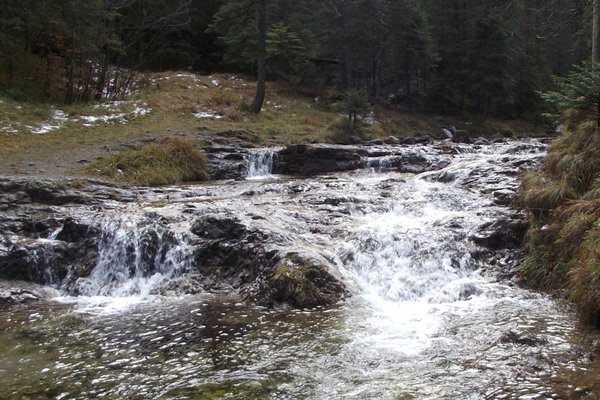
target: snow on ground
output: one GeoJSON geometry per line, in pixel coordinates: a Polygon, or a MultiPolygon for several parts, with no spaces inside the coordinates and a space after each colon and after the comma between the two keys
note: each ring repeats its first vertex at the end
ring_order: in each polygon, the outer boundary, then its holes
{"type": "Polygon", "coordinates": [[[201,112],[193,113],[194,117],[198,118],[199,119],[220,119],[224,118],[223,116],[218,114],[217,112],[209,110],[201,112]]]}
{"type": "Polygon", "coordinates": [[[51,118],[47,121],[43,121],[40,125],[36,126],[25,125],[24,127],[34,134],[44,134],[62,128],[69,119],[68,114],[61,110],[55,109],[52,114],[51,118]]]}
{"type": "Polygon", "coordinates": [[[73,118],[84,122],[84,126],[88,127],[93,126],[98,123],[109,123],[126,124],[132,119],[149,114],[152,110],[147,104],[139,101],[113,101],[94,106],[94,110],[104,110],[108,114],[94,115],[83,115],[73,118]]]}
{"type": "Polygon", "coordinates": [[[8,123],[5,125],[0,126],[0,131],[2,132],[11,134],[18,133],[18,130],[14,128],[12,124],[10,123],[8,123]]]}
{"type": "Polygon", "coordinates": [[[139,101],[113,101],[96,105],[91,108],[94,111],[87,114],[75,115],[71,116],[65,111],[58,109],[53,109],[50,118],[34,125],[30,125],[20,124],[16,122],[5,122],[0,125],[0,132],[13,134],[19,132],[19,130],[25,130],[34,134],[45,134],[63,128],[68,123],[80,123],[85,127],[90,127],[100,123],[126,124],[133,119],[147,115],[153,111],[146,103],[139,101]]]}

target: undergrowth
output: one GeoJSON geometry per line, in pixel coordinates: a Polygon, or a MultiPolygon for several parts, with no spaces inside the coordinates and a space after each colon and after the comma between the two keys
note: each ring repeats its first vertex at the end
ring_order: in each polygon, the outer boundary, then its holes
{"type": "Polygon", "coordinates": [[[127,150],[118,154],[99,159],[89,166],[89,172],[138,185],[147,186],[152,186],[209,180],[208,163],[204,153],[197,149],[194,142],[184,138],[171,138],[158,143],[147,144],[138,149],[127,150]]]}
{"type": "Polygon", "coordinates": [[[520,203],[530,214],[530,227],[526,236],[526,248],[528,255],[522,267],[522,275],[531,286],[560,293],[577,304],[584,318],[590,322],[600,325],[600,133],[593,123],[579,120],[576,124],[571,121],[567,124],[567,129],[551,146],[540,170],[526,173],[521,180],[520,203]]]}

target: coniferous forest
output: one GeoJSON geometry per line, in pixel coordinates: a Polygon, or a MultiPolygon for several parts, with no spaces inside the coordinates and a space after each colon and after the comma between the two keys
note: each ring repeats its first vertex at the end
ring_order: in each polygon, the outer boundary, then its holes
{"type": "MultiPolygon", "coordinates": [[[[440,0],[354,0],[302,1],[272,0],[266,2],[266,79],[299,83],[316,91],[325,87],[335,87],[343,91],[354,88],[365,92],[372,103],[453,114],[464,113],[507,118],[532,117],[543,108],[538,92],[552,88],[552,75],[565,76],[572,66],[590,58],[592,5],[586,0],[552,1],[525,0],[444,1],[440,0]]],[[[17,97],[38,97],[72,103],[119,95],[131,84],[133,71],[153,71],[187,69],[203,73],[230,71],[256,76],[259,35],[258,21],[260,2],[255,0],[220,1],[216,0],[35,0],[13,1],[3,0],[0,9],[1,89],[17,97]]]]}

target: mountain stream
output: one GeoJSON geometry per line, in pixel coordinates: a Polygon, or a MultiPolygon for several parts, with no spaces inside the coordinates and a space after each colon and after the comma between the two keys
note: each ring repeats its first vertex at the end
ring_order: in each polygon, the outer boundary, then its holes
{"type": "Polygon", "coordinates": [[[524,289],[513,283],[515,250],[485,252],[472,241],[480,226],[516,213],[496,200],[500,195],[515,193],[518,174],[541,157],[545,147],[534,140],[477,145],[416,146],[423,156],[448,160],[446,168],[415,174],[389,171],[384,162],[373,163],[371,168],[306,177],[271,176],[272,153],[260,151],[249,162],[249,179],[140,191],[137,202],[109,202],[101,209],[72,211],[102,226],[97,262],[89,278],[79,280],[73,289],[61,288],[52,299],[0,308],[0,399],[470,399],[600,399],[597,381],[600,369],[589,349],[598,344],[597,335],[579,325],[571,307],[547,296],[524,289]],[[309,249],[333,262],[352,294],[336,305],[296,310],[283,304],[273,309],[254,305],[225,290],[201,290],[181,292],[172,288],[188,275],[193,259],[186,214],[198,209],[217,215],[227,215],[293,240],[297,247],[309,249]],[[149,255],[144,246],[150,237],[158,250],[149,255]]]}

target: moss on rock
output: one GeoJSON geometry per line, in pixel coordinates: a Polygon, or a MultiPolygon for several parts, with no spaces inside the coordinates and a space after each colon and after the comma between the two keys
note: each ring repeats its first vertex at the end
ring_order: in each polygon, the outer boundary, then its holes
{"type": "Polygon", "coordinates": [[[270,299],[275,303],[286,303],[295,308],[307,308],[335,303],[345,296],[346,290],[343,284],[333,275],[329,266],[318,260],[309,258],[295,252],[289,252],[277,265],[275,271],[270,280],[270,299]]]}

